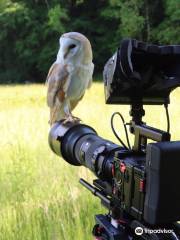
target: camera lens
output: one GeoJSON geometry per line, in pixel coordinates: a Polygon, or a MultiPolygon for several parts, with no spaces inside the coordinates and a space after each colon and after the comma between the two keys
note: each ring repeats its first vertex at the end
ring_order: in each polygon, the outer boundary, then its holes
{"type": "Polygon", "coordinates": [[[98,177],[102,179],[111,180],[112,176],[112,163],[114,155],[115,150],[119,149],[119,146],[107,140],[102,138],[97,135],[91,135],[93,134],[89,135],[86,135],[82,137],[78,140],[76,145],[75,148],[75,156],[79,163],[80,161],[81,165],[85,166],[95,173],[98,177]]]}
{"type": "Polygon", "coordinates": [[[57,155],[61,156],[70,164],[78,166],[83,165],[90,169],[94,173],[101,179],[105,179],[110,181],[112,178],[112,163],[115,151],[121,148],[112,142],[109,141],[98,136],[95,130],[87,125],[70,123],[64,125],[60,122],[54,125],[51,129],[49,136],[49,144],[51,148],[57,155]]]}

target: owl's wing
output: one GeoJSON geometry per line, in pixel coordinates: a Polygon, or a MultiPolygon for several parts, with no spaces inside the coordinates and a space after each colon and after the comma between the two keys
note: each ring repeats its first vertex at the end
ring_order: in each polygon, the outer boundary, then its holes
{"type": "Polygon", "coordinates": [[[84,94],[78,99],[76,100],[71,100],[70,103],[71,110],[73,110],[77,105],[82,98],[83,98],[84,94]]]}
{"type": "Polygon", "coordinates": [[[90,88],[92,84],[92,79],[93,81],[92,77],[94,70],[94,65],[95,64],[91,63],[91,68],[90,66],[89,73],[90,77],[88,83],[87,88],[90,88]]]}
{"type": "Polygon", "coordinates": [[[48,74],[47,79],[48,86],[47,93],[47,105],[51,108],[55,106],[55,105],[56,95],[61,103],[62,102],[63,102],[65,96],[64,87],[68,79],[69,74],[65,65],[54,63],[51,67],[48,74]]]}

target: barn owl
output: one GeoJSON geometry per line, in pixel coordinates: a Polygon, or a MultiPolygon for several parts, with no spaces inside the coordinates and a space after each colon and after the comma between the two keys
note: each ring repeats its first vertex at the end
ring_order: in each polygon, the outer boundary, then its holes
{"type": "Polygon", "coordinates": [[[79,119],[73,116],[71,112],[82,98],[85,92],[85,90],[91,86],[93,72],[94,68],[94,64],[92,62],[92,52],[91,45],[88,39],[83,35],[77,32],[70,32],[62,35],[59,40],[60,46],[57,56],[56,61],[52,65],[49,71],[47,78],[48,89],[47,90],[47,104],[50,109],[50,125],[60,120],[63,120],[63,123],[70,122],[78,121],[79,119]]]}

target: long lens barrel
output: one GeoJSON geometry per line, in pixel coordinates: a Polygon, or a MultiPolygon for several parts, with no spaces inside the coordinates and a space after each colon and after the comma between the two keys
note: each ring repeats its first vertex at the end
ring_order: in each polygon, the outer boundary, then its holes
{"type": "Polygon", "coordinates": [[[112,179],[112,163],[114,156],[115,151],[119,150],[121,148],[112,142],[102,138],[97,135],[96,131],[92,128],[84,124],[71,123],[63,124],[59,122],[54,124],[51,129],[49,133],[49,145],[53,152],[60,156],[70,164],[78,166],[83,165],[88,168],[92,171],[100,178],[109,181],[112,179]]]}

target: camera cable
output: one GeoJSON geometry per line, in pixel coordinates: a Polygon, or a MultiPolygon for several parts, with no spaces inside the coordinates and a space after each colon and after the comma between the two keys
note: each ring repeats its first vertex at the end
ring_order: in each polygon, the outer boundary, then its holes
{"type": "Polygon", "coordinates": [[[127,130],[127,127],[124,119],[121,113],[117,112],[114,112],[111,117],[111,128],[115,136],[118,140],[124,147],[126,149],[131,150],[130,141],[129,143],[129,138],[127,130]],[[114,119],[115,115],[117,115],[121,118],[124,128],[127,142],[128,146],[128,148],[126,145],[118,135],[116,131],[115,132],[114,123],[114,119]]]}
{"type": "Polygon", "coordinates": [[[169,134],[170,130],[170,120],[168,108],[168,104],[164,104],[165,109],[166,113],[167,123],[167,131],[169,134]]]}

